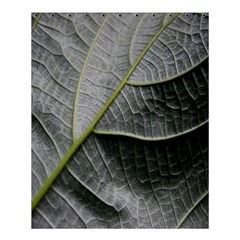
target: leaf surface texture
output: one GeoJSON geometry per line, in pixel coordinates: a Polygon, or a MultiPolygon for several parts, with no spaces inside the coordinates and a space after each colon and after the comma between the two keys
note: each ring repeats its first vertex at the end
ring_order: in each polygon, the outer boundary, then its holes
{"type": "Polygon", "coordinates": [[[32,228],[208,228],[208,15],[200,13],[178,14],[156,13],[139,14],[127,13],[115,14],[55,13],[43,13],[40,18],[33,14],[32,51],[32,197],[33,201],[65,157],[70,156],[66,165],[60,172],[51,186],[32,212],[32,228]],[[76,146],[70,155],[72,146],[76,146]]]}

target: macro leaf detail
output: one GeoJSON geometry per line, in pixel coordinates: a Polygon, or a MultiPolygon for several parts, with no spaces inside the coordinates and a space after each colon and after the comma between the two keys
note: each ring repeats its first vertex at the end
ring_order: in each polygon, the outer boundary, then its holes
{"type": "Polygon", "coordinates": [[[32,228],[208,228],[208,14],[198,13],[180,13],[176,14],[160,13],[101,13],[45,13],[32,15],[32,202],[32,228]]]}

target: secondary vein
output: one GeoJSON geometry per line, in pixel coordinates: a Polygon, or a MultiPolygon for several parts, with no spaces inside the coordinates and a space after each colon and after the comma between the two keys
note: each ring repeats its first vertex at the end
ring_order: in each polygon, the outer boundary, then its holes
{"type": "Polygon", "coordinates": [[[182,72],[177,75],[173,77],[160,80],[156,80],[149,82],[137,82],[127,81],[126,83],[127,85],[136,86],[147,86],[151,85],[164,83],[170,81],[177,79],[182,79],[179,77],[182,77],[189,73],[190,72],[194,69],[198,67],[206,61],[208,60],[208,56],[204,58],[200,61],[200,62],[194,65],[187,70],[183,72],[182,72]]]}
{"type": "Polygon", "coordinates": [[[198,199],[199,200],[195,202],[193,206],[189,209],[180,222],[178,223],[176,228],[180,228],[182,224],[183,224],[186,219],[190,214],[196,207],[199,203],[200,204],[203,199],[208,195],[208,191],[207,191],[198,199]]]}
{"type": "Polygon", "coordinates": [[[123,136],[137,139],[145,141],[161,141],[170,139],[178,137],[186,134],[196,130],[206,124],[209,120],[208,119],[198,125],[182,132],[181,132],[171,135],[163,137],[150,137],[140,136],[132,133],[112,131],[107,131],[93,129],[94,133],[101,135],[108,135],[123,136]]]}
{"type": "Polygon", "coordinates": [[[84,63],[80,76],[78,83],[77,89],[76,92],[74,108],[73,117],[73,130],[72,128],[73,136],[73,142],[77,141],[76,140],[76,114],[78,103],[78,95],[81,83],[81,81],[83,77],[84,72],[86,68],[88,61],[93,49],[100,34],[108,19],[110,15],[111,14],[108,14],[103,22],[96,35],[91,46],[84,62],[84,63]]]}

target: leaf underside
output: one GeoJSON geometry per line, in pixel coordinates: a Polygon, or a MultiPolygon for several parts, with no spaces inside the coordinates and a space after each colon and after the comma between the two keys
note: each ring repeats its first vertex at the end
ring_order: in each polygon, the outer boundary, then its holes
{"type": "Polygon", "coordinates": [[[208,14],[196,13],[180,14],[158,13],[116,13],[112,14],[108,13],[45,13],[32,15],[32,199],[33,203],[32,228],[208,228],[208,14]]]}

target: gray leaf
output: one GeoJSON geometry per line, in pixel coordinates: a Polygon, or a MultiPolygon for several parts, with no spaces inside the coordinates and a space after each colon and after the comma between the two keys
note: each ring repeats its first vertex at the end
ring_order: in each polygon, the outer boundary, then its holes
{"type": "Polygon", "coordinates": [[[199,13],[184,14],[142,13],[87,14],[83,13],[51,13],[38,16],[33,15],[32,47],[32,197],[33,201],[32,228],[208,228],[208,35],[208,15],[199,13]]]}

